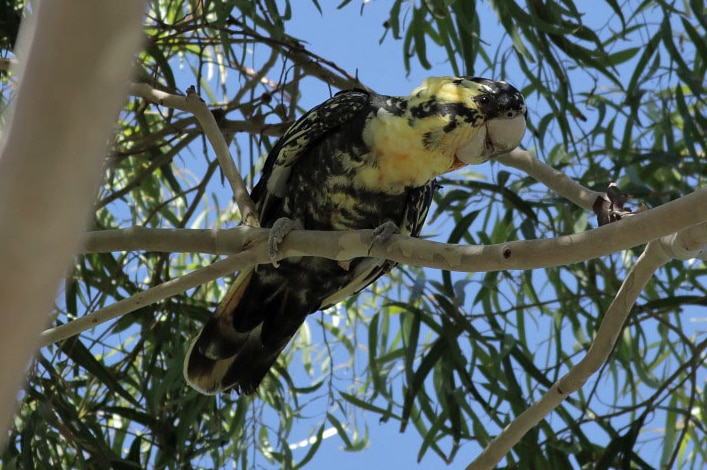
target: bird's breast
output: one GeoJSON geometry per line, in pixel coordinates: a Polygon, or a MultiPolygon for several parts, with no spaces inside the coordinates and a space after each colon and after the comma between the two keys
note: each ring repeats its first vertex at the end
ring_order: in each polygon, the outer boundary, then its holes
{"type": "Polygon", "coordinates": [[[436,177],[453,169],[455,165],[454,153],[443,150],[426,148],[424,131],[410,126],[408,119],[403,116],[387,116],[374,119],[367,125],[363,135],[364,141],[369,149],[368,155],[363,160],[363,164],[354,175],[355,184],[367,190],[390,194],[400,194],[409,189],[423,186],[436,177]]]}

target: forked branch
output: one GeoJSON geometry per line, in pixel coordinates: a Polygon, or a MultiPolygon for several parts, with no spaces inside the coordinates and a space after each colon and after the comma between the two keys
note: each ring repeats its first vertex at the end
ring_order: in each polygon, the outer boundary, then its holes
{"type": "Polygon", "coordinates": [[[657,269],[669,260],[657,241],[649,243],[627,276],[612,303],[608,309],[591,346],[585,357],[543,395],[541,399],[532,405],[514,419],[484,450],[465,470],[482,470],[493,469],[511,449],[527,432],[564,401],[568,395],[580,389],[584,384],[605,362],[612,351],[631,309],[638,297],[657,269]]]}
{"type": "Polygon", "coordinates": [[[625,279],[608,309],[593,341],[585,357],[557,382],[536,402],[515,418],[484,450],[465,470],[481,470],[492,469],[528,431],[564,401],[568,395],[580,389],[592,375],[596,373],[607,360],[612,351],[635,302],[642,291],[658,269],[672,258],[678,259],[703,258],[707,247],[707,224],[703,223],[649,242],[625,279]]]}
{"type": "Polygon", "coordinates": [[[193,87],[189,88],[186,96],[175,95],[157,90],[144,83],[138,83],[131,86],[131,93],[146,100],[160,105],[193,113],[198,121],[215,152],[220,166],[227,180],[230,184],[244,223],[251,226],[259,226],[257,214],[253,203],[250,197],[244,181],[234,162],[225,139],[217,124],[215,117],[204,101],[197,94],[193,87]]]}

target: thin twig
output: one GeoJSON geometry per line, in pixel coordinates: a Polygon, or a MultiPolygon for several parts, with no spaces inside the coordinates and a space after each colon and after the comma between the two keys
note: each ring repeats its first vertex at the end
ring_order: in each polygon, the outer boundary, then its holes
{"type": "Polygon", "coordinates": [[[78,318],[69,323],[45,330],[40,334],[40,346],[43,347],[81,333],[96,326],[141,308],[205,283],[219,278],[255,263],[256,252],[248,250],[227,258],[191,272],[178,278],[170,280],[84,316],[78,318]]]}
{"type": "Polygon", "coordinates": [[[597,198],[606,198],[603,193],[590,190],[579,184],[564,174],[558,171],[541,161],[532,153],[522,149],[517,148],[506,154],[496,157],[496,160],[505,165],[521,170],[536,180],[572,202],[578,206],[590,211],[593,210],[593,206],[597,198]]]}
{"type": "Polygon", "coordinates": [[[350,74],[335,63],[317,55],[309,51],[300,43],[293,40],[283,40],[268,36],[263,36],[240,22],[238,25],[240,29],[236,30],[232,29],[226,30],[232,35],[242,34],[252,38],[261,44],[266,44],[274,49],[279,50],[296,65],[302,68],[308,76],[315,77],[330,85],[341,90],[357,88],[371,91],[371,89],[365,86],[357,77],[350,74]]]}
{"type": "Polygon", "coordinates": [[[192,86],[188,91],[186,97],[167,93],[157,90],[144,83],[138,83],[131,86],[131,93],[154,103],[176,109],[193,113],[199,122],[204,132],[215,152],[223,173],[230,185],[243,220],[247,225],[259,226],[256,210],[247,190],[244,181],[235,165],[227,144],[213,114],[206,104],[196,93],[192,86]]]}

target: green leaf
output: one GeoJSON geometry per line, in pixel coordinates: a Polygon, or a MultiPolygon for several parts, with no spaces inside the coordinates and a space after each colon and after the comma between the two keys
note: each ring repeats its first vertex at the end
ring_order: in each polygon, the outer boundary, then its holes
{"type": "Polygon", "coordinates": [[[432,346],[422,359],[419,366],[413,375],[412,381],[407,383],[402,411],[400,432],[404,432],[412,412],[415,399],[423,388],[425,379],[427,378],[435,365],[441,359],[445,346],[445,340],[439,339],[434,342],[432,346]]]}
{"type": "Polygon", "coordinates": [[[97,378],[111,391],[119,395],[133,405],[138,407],[138,403],[132,395],[125,390],[114,374],[95,358],[89,349],[85,347],[78,337],[73,337],[59,343],[60,348],[71,360],[75,362],[97,378]]]}
{"type": "Polygon", "coordinates": [[[642,47],[632,47],[611,54],[607,56],[608,63],[615,67],[620,64],[624,63],[632,59],[637,53],[643,49],[642,47]]]}

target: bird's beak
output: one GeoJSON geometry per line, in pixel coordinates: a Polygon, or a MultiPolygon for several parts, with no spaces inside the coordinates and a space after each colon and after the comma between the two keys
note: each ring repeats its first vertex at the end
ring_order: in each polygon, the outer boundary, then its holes
{"type": "Polygon", "coordinates": [[[482,127],[477,131],[469,141],[458,148],[455,155],[456,159],[466,164],[480,164],[495,156],[512,150],[519,145],[526,130],[526,119],[523,113],[518,112],[511,115],[499,117],[486,121],[482,127]]]}

